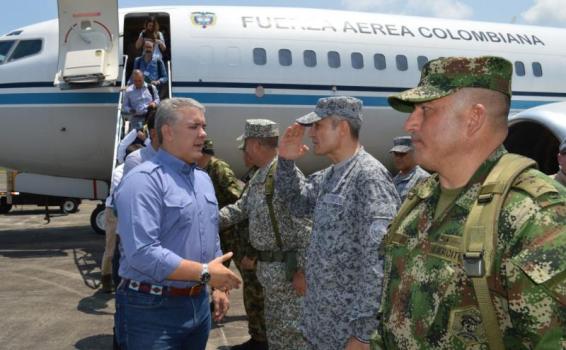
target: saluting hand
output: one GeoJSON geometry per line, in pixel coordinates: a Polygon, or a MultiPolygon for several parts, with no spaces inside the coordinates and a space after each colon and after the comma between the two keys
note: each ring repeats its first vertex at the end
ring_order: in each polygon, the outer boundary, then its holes
{"type": "Polygon", "coordinates": [[[223,265],[223,262],[230,260],[234,253],[230,252],[209,262],[208,265],[209,273],[211,277],[209,283],[212,288],[219,289],[223,291],[228,291],[235,288],[239,288],[242,282],[234,273],[223,265]]]}
{"type": "Polygon", "coordinates": [[[309,149],[307,145],[303,144],[303,138],[305,130],[305,126],[301,125],[297,123],[294,123],[286,129],[284,134],[279,143],[279,156],[284,159],[291,160],[295,160],[303,156],[307,153],[309,149]]]}

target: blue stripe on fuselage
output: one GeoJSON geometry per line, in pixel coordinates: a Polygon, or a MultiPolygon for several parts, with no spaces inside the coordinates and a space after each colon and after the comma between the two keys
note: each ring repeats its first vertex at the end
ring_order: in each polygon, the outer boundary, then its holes
{"type": "MultiPolygon", "coordinates": [[[[262,97],[258,97],[254,94],[232,93],[193,92],[195,93],[181,92],[173,95],[177,97],[191,97],[205,104],[261,105],[314,106],[319,98],[324,97],[329,95],[305,95],[267,94],[262,97]]],[[[66,104],[76,105],[83,104],[117,104],[119,93],[53,92],[55,93],[14,93],[0,94],[0,105],[32,105],[55,104],[53,105],[66,104]]],[[[356,95],[363,100],[365,106],[370,107],[388,107],[387,97],[363,96],[356,95]]],[[[538,101],[512,100],[512,109],[525,109],[556,101],[538,101]]]]}

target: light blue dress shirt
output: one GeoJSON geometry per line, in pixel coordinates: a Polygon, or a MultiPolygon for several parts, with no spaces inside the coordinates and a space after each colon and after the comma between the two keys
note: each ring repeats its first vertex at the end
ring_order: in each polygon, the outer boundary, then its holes
{"type": "MultiPolygon", "coordinates": [[[[161,59],[152,58],[149,62],[146,61],[143,55],[135,59],[133,69],[137,69],[141,70],[144,74],[145,81],[148,82],[155,81],[159,80],[160,84],[164,84],[168,82],[168,77],[166,69],[164,64],[161,59]]],[[[131,76],[129,82],[131,84],[131,76]]]]}
{"type": "Polygon", "coordinates": [[[158,93],[154,86],[144,83],[143,87],[138,89],[133,84],[127,87],[124,97],[123,105],[123,109],[125,113],[131,113],[135,115],[146,115],[148,107],[151,102],[155,102],[157,105],[160,102],[158,93]],[[149,89],[153,89],[153,96],[149,89]]]}
{"type": "Polygon", "coordinates": [[[218,233],[218,206],[212,182],[206,172],[184,162],[165,151],[160,149],[154,158],[136,167],[124,177],[115,193],[115,207],[117,212],[121,251],[119,275],[123,278],[150,283],[183,288],[196,284],[195,282],[166,280],[168,276],[176,270],[183,259],[204,263],[222,255],[218,233]]]}

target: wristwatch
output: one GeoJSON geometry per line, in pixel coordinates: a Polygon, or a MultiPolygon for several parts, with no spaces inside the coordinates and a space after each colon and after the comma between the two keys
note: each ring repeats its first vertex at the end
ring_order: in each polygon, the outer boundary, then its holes
{"type": "Polygon", "coordinates": [[[202,269],[200,277],[200,282],[203,284],[207,284],[210,280],[211,277],[208,270],[208,264],[204,263],[203,265],[202,263],[202,269]]]}

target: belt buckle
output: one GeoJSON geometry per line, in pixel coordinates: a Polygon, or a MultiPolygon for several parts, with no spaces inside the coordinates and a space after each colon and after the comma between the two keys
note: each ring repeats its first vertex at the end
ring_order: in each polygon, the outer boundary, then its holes
{"type": "Polygon", "coordinates": [[[480,277],[484,276],[485,272],[485,268],[483,258],[483,252],[466,252],[463,256],[463,266],[466,273],[468,277],[480,277]]]}

